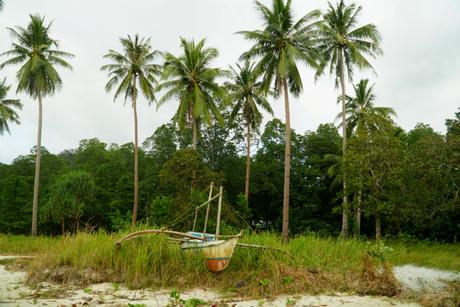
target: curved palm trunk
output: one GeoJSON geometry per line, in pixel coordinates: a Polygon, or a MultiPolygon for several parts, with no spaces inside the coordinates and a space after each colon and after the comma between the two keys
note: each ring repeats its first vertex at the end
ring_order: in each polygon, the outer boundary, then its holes
{"type": "MultiPolygon", "coordinates": [[[[137,114],[136,95],[134,92],[133,99],[134,124],[134,200],[132,220],[132,226],[135,226],[137,221],[138,201],[138,119],[137,114]]],[[[134,80],[134,87],[136,83],[135,77],[134,80]]]]}
{"type": "Polygon", "coordinates": [[[246,173],[245,192],[245,196],[247,202],[249,197],[250,175],[250,146],[251,134],[250,123],[251,122],[247,121],[247,139],[246,144],[247,148],[246,167],[246,173]]]}
{"type": "Polygon", "coordinates": [[[39,93],[38,97],[39,108],[38,121],[37,143],[36,150],[35,175],[34,182],[33,205],[32,210],[32,225],[31,234],[33,237],[37,236],[38,230],[37,232],[38,218],[38,206],[39,190],[40,176],[41,154],[41,146],[42,124],[42,98],[40,94],[39,93]]]}
{"type": "Polygon", "coordinates": [[[285,163],[284,176],[283,217],[282,234],[283,242],[286,243],[288,242],[289,227],[289,205],[290,183],[290,175],[291,153],[291,134],[290,119],[289,100],[287,84],[286,80],[283,80],[283,87],[285,102],[285,123],[286,127],[285,134],[285,163]]]}
{"type": "MultiPolygon", "coordinates": [[[[347,136],[346,132],[347,130],[347,126],[345,110],[346,96],[345,92],[344,67],[343,50],[340,50],[339,56],[340,74],[341,87],[342,91],[341,97],[342,103],[342,132],[343,136],[342,153],[342,159],[345,160],[347,143],[347,136]]],[[[348,219],[349,211],[347,191],[347,176],[344,170],[343,179],[343,206],[342,225],[341,236],[347,239],[349,230],[348,219]]]]}

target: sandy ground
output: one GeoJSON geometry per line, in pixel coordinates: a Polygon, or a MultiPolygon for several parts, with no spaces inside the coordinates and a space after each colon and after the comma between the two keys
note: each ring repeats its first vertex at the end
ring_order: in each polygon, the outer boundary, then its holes
{"type": "MultiPolygon", "coordinates": [[[[123,287],[114,285],[110,283],[95,284],[85,289],[76,289],[63,292],[56,286],[48,284],[42,284],[41,294],[48,292],[62,298],[56,299],[33,298],[36,291],[24,286],[25,272],[13,272],[5,270],[4,266],[0,264],[0,306],[78,306],[85,305],[126,306],[130,304],[143,304],[147,306],[166,306],[170,301],[170,290],[155,291],[145,290],[129,290],[123,287]]],[[[399,306],[420,306],[414,303],[404,303],[386,297],[353,296],[344,294],[311,296],[309,295],[285,296],[270,300],[256,300],[248,301],[224,298],[216,292],[204,289],[196,289],[181,294],[181,299],[199,298],[207,302],[211,305],[217,303],[221,306],[239,306],[243,307],[256,306],[285,306],[289,303],[295,302],[295,306],[328,307],[340,306],[345,307],[372,306],[380,307],[399,306]]],[[[429,289],[435,290],[440,289],[444,286],[444,281],[455,280],[460,280],[460,274],[418,267],[410,265],[395,267],[395,275],[404,287],[416,291],[425,291],[429,289]]],[[[9,256],[0,256],[0,260],[15,257],[9,256]]]]}

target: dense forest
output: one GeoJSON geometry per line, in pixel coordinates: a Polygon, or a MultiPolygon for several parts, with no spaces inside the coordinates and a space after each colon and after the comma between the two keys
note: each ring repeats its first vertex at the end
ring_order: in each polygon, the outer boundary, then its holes
{"type": "MultiPolygon", "coordinates": [[[[279,119],[270,120],[260,134],[255,134],[253,140],[256,151],[251,158],[251,186],[248,206],[244,199],[245,175],[245,136],[237,121],[230,122],[230,116],[226,116],[226,125],[205,127],[201,130],[197,153],[189,149],[191,142],[190,133],[178,130],[173,123],[164,124],[142,143],[139,153],[140,170],[139,175],[139,217],[143,223],[155,226],[166,225],[188,205],[190,184],[195,169],[198,189],[205,188],[211,180],[224,185],[227,200],[254,229],[280,231],[283,187],[284,126],[279,119]]],[[[407,132],[392,124],[385,132],[370,133],[364,137],[358,133],[350,141],[350,171],[358,164],[360,173],[353,177],[363,179],[351,184],[350,193],[353,212],[362,211],[361,235],[375,236],[375,218],[380,217],[383,235],[404,235],[452,242],[460,232],[460,211],[458,191],[460,156],[460,111],[455,118],[446,121],[447,134],[443,135],[433,131],[428,125],[422,124],[407,132]]],[[[131,225],[133,183],[133,144],[106,144],[95,138],[81,141],[79,147],[54,154],[43,149],[39,227],[43,233],[56,234],[75,231],[77,227],[99,227],[109,230],[116,230],[131,225]]],[[[292,174],[290,232],[296,234],[313,231],[323,235],[339,235],[341,222],[340,202],[340,171],[335,171],[340,160],[341,138],[334,124],[322,124],[314,131],[299,133],[292,131],[292,174]]],[[[17,157],[10,165],[0,164],[0,232],[26,234],[30,232],[35,156],[34,148],[30,154],[17,157]]],[[[351,218],[354,231],[358,231],[355,215],[351,218]]],[[[234,219],[235,227],[240,225],[243,219],[234,219]]]]}
{"type": "MultiPolygon", "coordinates": [[[[218,49],[207,46],[206,41],[180,39],[181,55],[153,50],[149,38],[129,35],[120,39],[120,51],[110,50],[102,57],[106,63],[100,69],[108,78],[105,90],[132,107],[134,121],[134,141],[127,144],[106,144],[96,138],[81,140],[78,147],[51,154],[41,142],[43,101],[64,85],[57,69],[70,68],[73,54],[61,50],[57,40],[51,37],[51,24],[39,15],[31,15],[28,26],[8,28],[12,38],[12,49],[2,53],[0,68],[11,65],[17,68],[17,93],[27,94],[38,106],[38,131],[36,144],[28,155],[20,155],[10,164],[0,164],[0,233],[29,234],[32,219],[32,235],[69,233],[100,228],[115,231],[139,224],[157,227],[168,227],[206,197],[202,191],[212,182],[225,188],[226,211],[225,227],[282,232],[285,243],[290,235],[313,232],[326,236],[349,235],[373,237],[398,236],[454,242],[460,233],[460,111],[446,121],[446,134],[435,132],[429,125],[421,124],[406,132],[396,124],[396,111],[380,105],[369,80],[353,81],[353,71],[374,71],[370,61],[383,53],[380,47],[381,36],[375,24],[360,24],[361,7],[341,1],[329,5],[325,12],[314,10],[295,21],[290,1],[274,0],[270,8],[256,1],[256,8],[263,23],[263,29],[237,32],[241,37],[253,44],[230,69],[214,68],[212,64],[219,54],[218,49]],[[300,132],[291,128],[289,98],[301,95],[303,82],[298,69],[300,65],[312,70],[318,80],[328,71],[335,79],[341,95],[336,99],[342,109],[335,123],[323,123],[314,131],[300,132]],[[137,104],[146,101],[159,107],[166,103],[177,103],[177,111],[171,121],[155,130],[151,136],[139,144],[137,104]],[[278,99],[284,102],[285,120],[272,118],[271,102],[278,99]]],[[[9,124],[19,124],[22,102],[11,98],[10,87],[5,80],[0,84],[0,134],[10,132],[9,124]]],[[[174,226],[187,230],[190,225],[182,221],[174,226]]]]}

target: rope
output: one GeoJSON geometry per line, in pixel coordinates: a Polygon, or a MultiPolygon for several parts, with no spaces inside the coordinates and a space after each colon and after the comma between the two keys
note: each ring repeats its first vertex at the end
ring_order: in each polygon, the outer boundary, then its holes
{"type": "Polygon", "coordinates": [[[252,230],[253,230],[251,226],[247,220],[229,203],[225,198],[224,200],[224,204],[229,207],[230,211],[234,214],[238,215],[241,220],[252,230]]]}
{"type": "MultiPolygon", "coordinates": [[[[174,220],[166,225],[168,228],[173,226],[184,220],[190,216],[192,214],[194,214],[195,209],[196,205],[195,205],[198,200],[200,197],[201,196],[197,194],[194,198],[190,200],[188,208],[180,213],[174,220]],[[190,211],[192,212],[188,214],[188,215],[186,214],[190,211]]],[[[202,193],[209,189],[211,185],[208,185],[205,189],[201,190],[202,193]]]]}
{"type": "MultiPolygon", "coordinates": [[[[197,195],[191,200],[190,200],[188,208],[175,217],[171,222],[166,225],[167,228],[173,227],[179,223],[184,221],[195,214],[197,203],[201,195],[197,195]]],[[[223,197],[223,204],[227,207],[228,211],[235,217],[235,220],[240,219],[249,229],[253,230],[251,224],[223,197]]],[[[206,192],[210,187],[212,185],[208,185],[206,188],[200,191],[202,193],[206,192]]],[[[216,189],[217,195],[218,193],[216,189]]],[[[212,194],[214,194],[214,190],[213,192],[212,194]]]]}

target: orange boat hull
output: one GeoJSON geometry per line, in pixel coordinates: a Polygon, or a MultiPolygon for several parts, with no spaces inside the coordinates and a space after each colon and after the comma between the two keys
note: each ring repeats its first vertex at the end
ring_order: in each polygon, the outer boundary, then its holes
{"type": "Polygon", "coordinates": [[[237,242],[239,237],[237,237],[226,240],[222,240],[203,242],[186,242],[182,244],[182,250],[190,250],[201,251],[206,260],[208,269],[213,272],[218,272],[222,271],[228,267],[231,258],[237,242]]]}
{"type": "Polygon", "coordinates": [[[229,266],[230,258],[225,258],[227,259],[208,259],[206,260],[207,262],[208,269],[213,272],[218,272],[222,271],[227,268],[228,264],[229,266]]]}

